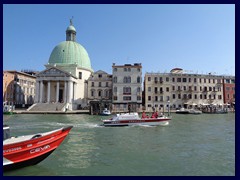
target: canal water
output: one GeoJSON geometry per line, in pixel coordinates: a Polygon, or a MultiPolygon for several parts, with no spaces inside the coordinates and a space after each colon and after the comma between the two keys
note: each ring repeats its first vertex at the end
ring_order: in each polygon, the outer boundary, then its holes
{"type": "Polygon", "coordinates": [[[36,165],[4,173],[3,176],[235,176],[235,113],[221,114],[183,115],[173,113],[171,121],[168,126],[158,126],[154,127],[148,126],[120,127],[106,127],[100,126],[102,117],[78,114],[70,115],[18,114],[9,116],[4,116],[4,123],[10,126],[12,136],[24,135],[53,130],[60,127],[72,125],[73,127],[69,134],[60,146],[46,159],[36,165]]]}

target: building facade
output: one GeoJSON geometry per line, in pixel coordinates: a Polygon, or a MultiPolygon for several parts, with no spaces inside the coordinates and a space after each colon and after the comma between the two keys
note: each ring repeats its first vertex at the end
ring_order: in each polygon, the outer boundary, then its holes
{"type": "Polygon", "coordinates": [[[113,87],[112,92],[113,90],[112,101],[112,111],[115,112],[126,112],[130,110],[133,111],[142,111],[142,67],[141,63],[136,63],[132,65],[130,64],[121,65],[117,65],[113,62],[112,69],[112,75],[113,81],[112,85],[113,87]]]}
{"type": "Polygon", "coordinates": [[[233,76],[224,76],[223,79],[223,88],[224,100],[224,104],[227,104],[233,107],[235,106],[235,77],[233,76]]]}
{"type": "Polygon", "coordinates": [[[14,99],[14,74],[7,71],[3,71],[3,102],[9,103],[13,103],[14,99]]]}
{"type": "Polygon", "coordinates": [[[181,68],[173,68],[170,73],[146,73],[144,79],[145,103],[145,107],[146,111],[150,111],[157,110],[162,111],[167,110],[169,105],[173,109],[177,109],[183,107],[198,107],[211,104],[219,105],[223,105],[223,87],[222,76],[217,76],[209,74],[208,75],[192,74],[185,74],[181,68]]]}
{"type": "Polygon", "coordinates": [[[17,71],[7,71],[10,73],[14,76],[14,80],[13,95],[13,104],[14,104],[16,108],[24,107],[28,107],[32,105],[34,102],[35,95],[36,81],[36,76],[31,74],[26,73],[17,71]]]}
{"type": "Polygon", "coordinates": [[[109,110],[111,110],[112,102],[112,75],[109,74],[101,70],[99,70],[91,75],[87,81],[88,91],[88,104],[90,107],[90,113],[93,114],[98,114],[105,108],[107,108],[109,110]]]}
{"type": "Polygon", "coordinates": [[[69,110],[75,110],[81,107],[87,106],[87,86],[86,81],[90,76],[93,71],[91,66],[91,62],[87,52],[83,46],[76,42],[76,36],[77,32],[73,24],[71,19],[70,24],[67,28],[66,33],[66,40],[58,44],[53,50],[48,61],[48,64],[45,65],[46,69],[38,74],[37,73],[36,91],[36,95],[35,102],[40,105],[42,103],[61,103],[69,110]]]}

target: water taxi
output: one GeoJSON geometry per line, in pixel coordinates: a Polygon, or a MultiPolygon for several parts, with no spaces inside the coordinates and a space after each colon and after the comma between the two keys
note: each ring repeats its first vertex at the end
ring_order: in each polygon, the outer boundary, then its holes
{"type": "Polygon", "coordinates": [[[138,114],[139,113],[125,113],[123,114],[117,114],[112,117],[112,118],[104,120],[102,120],[104,126],[125,126],[142,125],[149,125],[153,126],[160,125],[164,126],[169,124],[169,120],[171,120],[172,119],[166,116],[155,117],[151,118],[152,117],[140,118],[138,114]]]}

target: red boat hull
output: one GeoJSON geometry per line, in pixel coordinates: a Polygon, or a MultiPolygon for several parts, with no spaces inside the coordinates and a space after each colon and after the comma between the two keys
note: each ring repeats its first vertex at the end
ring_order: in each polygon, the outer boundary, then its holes
{"type": "Polygon", "coordinates": [[[48,133],[44,133],[36,135],[29,139],[24,141],[17,142],[6,144],[4,144],[3,149],[3,170],[5,171],[23,167],[31,165],[34,165],[40,162],[50,155],[62,142],[71,130],[72,126],[67,127],[59,129],[48,133]]]}

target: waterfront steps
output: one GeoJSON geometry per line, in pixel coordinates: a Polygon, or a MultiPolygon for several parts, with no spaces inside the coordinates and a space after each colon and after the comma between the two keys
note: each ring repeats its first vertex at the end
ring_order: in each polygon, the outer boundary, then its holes
{"type": "Polygon", "coordinates": [[[66,103],[37,103],[33,105],[27,110],[30,112],[41,112],[52,111],[50,112],[55,111],[65,111],[65,107],[66,103]]]}

